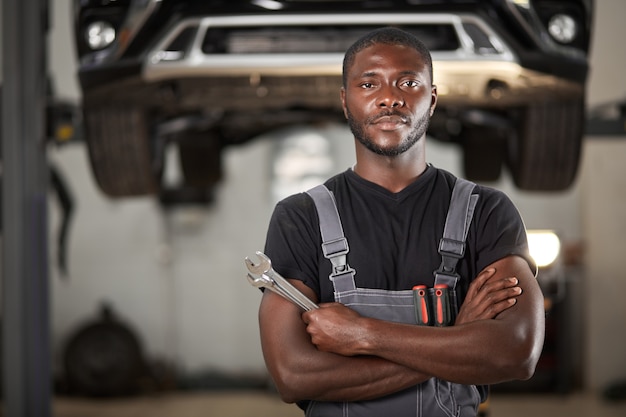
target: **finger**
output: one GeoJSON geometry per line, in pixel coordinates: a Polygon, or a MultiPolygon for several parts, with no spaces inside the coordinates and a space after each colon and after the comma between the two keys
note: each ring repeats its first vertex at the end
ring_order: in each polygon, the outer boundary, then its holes
{"type": "MultiPolygon", "coordinates": [[[[493,295],[499,291],[517,286],[518,282],[517,278],[512,277],[502,279],[492,280],[486,283],[476,290],[477,291],[467,298],[468,302],[474,305],[479,305],[485,303],[489,303],[493,302],[493,295]]],[[[502,298],[498,299],[500,302],[502,298]]],[[[467,295],[470,295],[469,291],[467,295]]]]}
{"type": "Polygon", "coordinates": [[[475,285],[479,288],[487,282],[490,278],[494,276],[496,272],[496,268],[489,268],[480,272],[474,281],[475,281],[475,285]]]}
{"type": "Polygon", "coordinates": [[[480,311],[484,312],[492,318],[494,317],[494,306],[504,302],[507,303],[515,302],[517,298],[522,292],[521,287],[512,287],[503,289],[486,294],[482,300],[478,301],[474,305],[476,309],[475,311],[480,311]]]}
{"type": "Polygon", "coordinates": [[[311,315],[312,311],[305,311],[301,316],[302,319],[304,323],[308,325],[311,321],[311,315]]]}
{"type": "Polygon", "coordinates": [[[480,272],[476,278],[470,283],[468,290],[468,296],[475,296],[478,292],[489,279],[495,274],[496,270],[495,268],[490,268],[480,272]]]}
{"type": "Polygon", "coordinates": [[[477,298],[480,303],[493,303],[501,301],[507,298],[515,298],[521,294],[521,287],[517,286],[509,287],[499,288],[491,287],[489,290],[481,291],[481,296],[477,298]]]}
{"type": "Polygon", "coordinates": [[[479,290],[479,294],[478,298],[484,297],[501,290],[509,288],[513,288],[517,286],[519,282],[516,277],[509,277],[493,280],[491,280],[483,285],[479,290]]]}
{"type": "Polygon", "coordinates": [[[491,319],[495,318],[497,315],[516,304],[517,300],[516,297],[507,297],[501,298],[501,300],[499,296],[497,301],[494,299],[490,300],[490,302],[475,308],[474,312],[475,316],[471,320],[491,319]]]}

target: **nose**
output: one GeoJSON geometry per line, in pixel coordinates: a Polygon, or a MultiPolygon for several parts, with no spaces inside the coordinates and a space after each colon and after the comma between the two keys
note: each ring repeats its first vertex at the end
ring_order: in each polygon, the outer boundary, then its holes
{"type": "Polygon", "coordinates": [[[400,89],[392,85],[386,87],[381,89],[381,95],[379,101],[379,107],[386,107],[390,108],[403,107],[405,103],[400,89]]]}

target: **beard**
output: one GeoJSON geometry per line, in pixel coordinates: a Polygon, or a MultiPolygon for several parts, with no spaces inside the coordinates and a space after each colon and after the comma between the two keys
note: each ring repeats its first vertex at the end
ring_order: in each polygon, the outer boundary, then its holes
{"type": "MultiPolygon", "coordinates": [[[[403,116],[395,111],[386,112],[367,118],[364,123],[359,124],[355,119],[349,109],[347,109],[347,118],[348,124],[352,133],[357,140],[368,149],[376,154],[381,156],[392,157],[398,156],[407,151],[424,136],[429,127],[430,115],[430,109],[427,109],[422,116],[418,119],[417,123],[405,138],[398,145],[385,147],[376,144],[372,137],[367,134],[364,127],[383,115],[390,116],[394,115],[403,116]]],[[[407,123],[412,124],[412,118],[408,118],[407,123]]]]}

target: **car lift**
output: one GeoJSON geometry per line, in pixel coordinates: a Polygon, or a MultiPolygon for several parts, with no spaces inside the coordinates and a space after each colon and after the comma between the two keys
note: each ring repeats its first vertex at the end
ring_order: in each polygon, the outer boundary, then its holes
{"type": "Polygon", "coordinates": [[[50,314],[47,241],[47,193],[49,184],[45,142],[46,42],[49,0],[4,0],[2,14],[3,81],[2,98],[2,174],[3,178],[2,221],[2,355],[3,415],[29,417],[49,417],[51,413],[51,393],[52,389],[49,320],[50,314]]]}

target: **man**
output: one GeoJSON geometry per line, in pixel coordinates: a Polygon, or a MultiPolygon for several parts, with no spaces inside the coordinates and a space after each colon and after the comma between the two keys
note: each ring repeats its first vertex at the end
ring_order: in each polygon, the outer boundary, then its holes
{"type": "Polygon", "coordinates": [[[535,266],[529,256],[524,225],[511,201],[497,190],[477,186],[473,193],[479,196],[467,239],[467,249],[458,266],[463,302],[456,322],[450,327],[421,326],[383,319],[394,303],[368,304],[366,296],[374,292],[390,299],[405,297],[414,285],[434,286],[433,273],[442,261],[437,251],[456,178],[426,163],[425,134],[437,101],[437,89],[433,84],[430,53],[418,39],[398,29],[384,28],[364,36],[346,52],[343,69],[344,85],[340,93],[344,112],[355,139],[356,165],[324,183],[335,198],[345,237],[349,242],[348,264],[356,271],[352,276],[353,288],[346,291],[336,287],[329,260],[324,257],[318,215],[314,202],[306,192],[292,196],[278,203],[270,223],[265,250],[276,270],[322,307],[304,314],[294,305],[266,290],[259,311],[261,339],[265,361],[283,400],[297,403],[310,416],[372,416],[385,414],[397,416],[473,416],[486,393],[477,386],[531,377],[540,354],[544,335],[543,298],[534,276],[535,266]],[[337,302],[349,293],[361,312],[337,302]]]}

